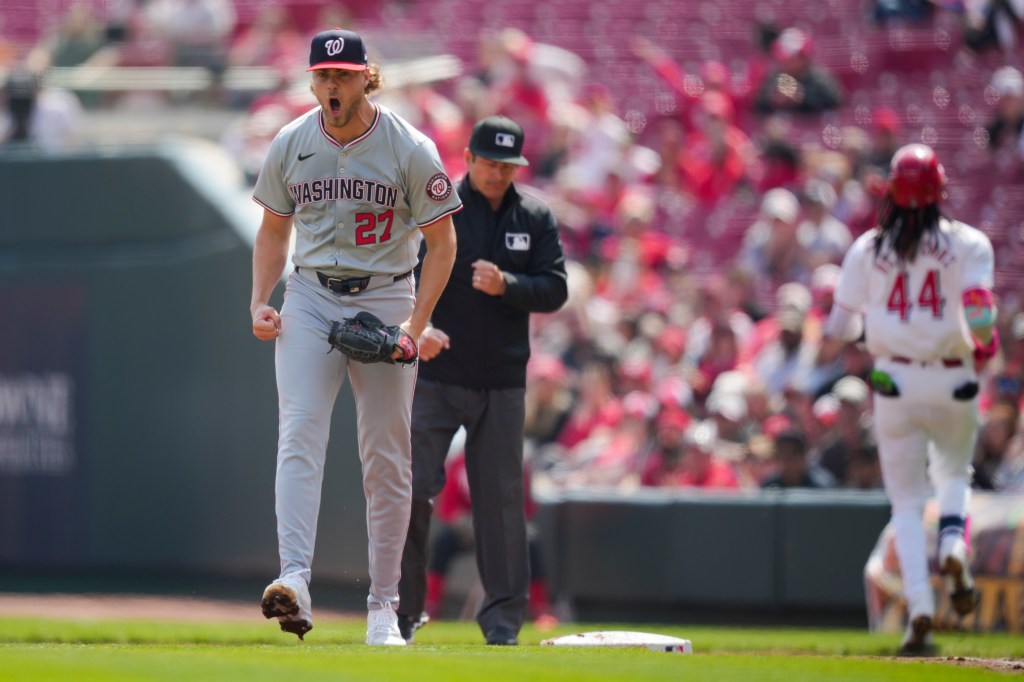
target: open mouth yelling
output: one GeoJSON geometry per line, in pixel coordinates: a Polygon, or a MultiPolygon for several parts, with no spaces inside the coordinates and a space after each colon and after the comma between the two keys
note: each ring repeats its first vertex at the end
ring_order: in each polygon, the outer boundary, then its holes
{"type": "Polygon", "coordinates": [[[335,97],[330,97],[328,101],[329,109],[332,117],[336,117],[340,114],[341,110],[341,100],[335,97]]]}

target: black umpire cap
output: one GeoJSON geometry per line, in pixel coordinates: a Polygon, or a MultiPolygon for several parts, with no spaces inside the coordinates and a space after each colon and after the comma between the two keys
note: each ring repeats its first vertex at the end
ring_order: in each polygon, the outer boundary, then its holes
{"type": "Polygon", "coordinates": [[[522,127],[512,120],[504,116],[492,116],[481,120],[474,126],[469,143],[469,148],[472,153],[490,160],[524,166],[530,164],[522,154],[524,135],[522,127]]]}
{"type": "Polygon", "coordinates": [[[361,37],[357,33],[339,28],[320,32],[313,37],[310,50],[310,65],[307,71],[311,71],[319,69],[338,69],[356,71],[365,71],[368,67],[368,56],[361,37]]]}

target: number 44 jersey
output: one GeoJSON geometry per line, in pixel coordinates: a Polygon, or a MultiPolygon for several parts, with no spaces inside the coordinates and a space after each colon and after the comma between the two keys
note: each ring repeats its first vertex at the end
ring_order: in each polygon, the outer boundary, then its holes
{"type": "Polygon", "coordinates": [[[841,277],[835,292],[835,304],[865,316],[865,339],[868,350],[875,356],[900,356],[923,362],[949,358],[965,358],[970,356],[974,347],[963,309],[962,292],[976,287],[993,288],[994,257],[991,243],[984,233],[966,224],[941,218],[938,230],[923,233],[913,262],[899,259],[887,239],[878,245],[880,231],[876,228],[861,235],[851,247],[844,258],[841,277]]]}

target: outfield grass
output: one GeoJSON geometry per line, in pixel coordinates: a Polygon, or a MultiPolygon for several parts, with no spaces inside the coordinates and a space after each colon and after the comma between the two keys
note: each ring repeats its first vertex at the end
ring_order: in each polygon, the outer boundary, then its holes
{"type": "MultiPolygon", "coordinates": [[[[891,659],[899,638],[857,631],[665,626],[628,624],[566,625],[548,633],[525,627],[519,648],[485,647],[474,623],[432,623],[417,633],[417,643],[412,647],[380,649],[362,645],[366,625],[359,620],[319,622],[304,642],[276,630],[272,623],[170,623],[151,621],[60,620],[0,618],[0,680],[42,682],[51,680],[92,682],[217,680],[250,682],[292,680],[297,682],[336,681],[484,682],[597,680],[604,681],[673,680],[759,680],[787,682],[810,680],[888,681],[1005,679],[1017,675],[947,661],[891,659]],[[542,638],[591,630],[641,630],[692,639],[694,655],[667,654],[633,649],[537,647],[542,638]]],[[[995,659],[1024,658],[1024,639],[1018,636],[940,633],[938,639],[944,655],[995,659]]]]}

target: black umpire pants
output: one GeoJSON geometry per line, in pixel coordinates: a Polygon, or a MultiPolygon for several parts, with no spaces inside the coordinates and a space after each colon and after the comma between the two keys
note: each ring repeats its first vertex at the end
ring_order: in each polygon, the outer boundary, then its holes
{"type": "Polygon", "coordinates": [[[444,463],[453,438],[461,425],[466,429],[466,466],[471,498],[476,561],[485,596],[476,620],[485,636],[500,627],[518,634],[527,614],[530,570],[524,502],[523,435],[525,416],[525,389],[470,389],[421,379],[417,381],[412,413],[412,454],[413,498],[410,524],[402,559],[402,574],[399,586],[399,613],[414,619],[424,611],[426,595],[427,544],[434,499],[443,488],[445,481],[444,463]]]}

